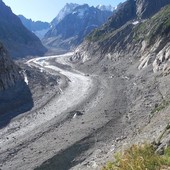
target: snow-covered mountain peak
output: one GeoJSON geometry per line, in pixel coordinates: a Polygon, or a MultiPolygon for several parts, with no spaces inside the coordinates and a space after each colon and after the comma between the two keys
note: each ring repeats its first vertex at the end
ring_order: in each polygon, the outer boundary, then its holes
{"type": "MultiPolygon", "coordinates": [[[[81,18],[85,15],[86,11],[88,11],[90,7],[88,4],[78,5],[80,4],[72,3],[66,3],[66,4],[61,10],[58,14],[53,20],[51,23],[51,25],[55,27],[58,23],[64,19],[67,15],[72,14],[76,14],[81,18]]],[[[106,11],[113,12],[115,9],[116,8],[110,5],[106,6],[107,5],[99,5],[95,7],[93,7],[99,9],[101,11],[106,11]]]]}
{"type": "Polygon", "coordinates": [[[66,3],[66,4],[61,10],[58,14],[56,18],[54,18],[54,20],[50,23],[54,26],[60,22],[65,16],[73,12],[74,9],[78,6],[80,6],[78,4],[74,3],[66,3]]]}
{"type": "Polygon", "coordinates": [[[73,14],[77,15],[79,18],[83,18],[84,17],[86,12],[89,11],[90,8],[89,5],[85,4],[83,5],[79,5],[81,6],[76,7],[72,13],[73,14]]]}
{"type": "Polygon", "coordinates": [[[101,4],[95,7],[103,11],[109,11],[113,12],[115,9],[116,8],[110,5],[101,5],[101,4]]]}

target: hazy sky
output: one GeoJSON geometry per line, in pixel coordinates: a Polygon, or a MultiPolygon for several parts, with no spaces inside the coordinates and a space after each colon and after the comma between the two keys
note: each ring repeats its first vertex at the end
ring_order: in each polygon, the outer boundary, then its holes
{"type": "Polygon", "coordinates": [[[58,13],[61,8],[63,8],[66,3],[75,3],[82,4],[86,3],[92,6],[96,6],[100,4],[104,4],[107,5],[111,4],[113,6],[117,6],[118,3],[125,1],[126,0],[3,0],[3,1],[6,5],[11,7],[12,11],[16,14],[21,14],[28,18],[30,18],[35,21],[39,20],[43,21],[47,21],[50,22],[58,13]]]}

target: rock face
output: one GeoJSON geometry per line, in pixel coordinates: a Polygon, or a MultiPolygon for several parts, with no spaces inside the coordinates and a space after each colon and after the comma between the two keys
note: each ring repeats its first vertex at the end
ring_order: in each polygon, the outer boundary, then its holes
{"type": "Polygon", "coordinates": [[[0,45],[0,117],[1,115],[0,124],[0,128],[5,125],[15,116],[19,114],[29,110],[32,108],[33,104],[32,96],[28,86],[27,86],[19,72],[19,69],[14,63],[9,56],[6,50],[2,44],[1,42],[0,45]]]}
{"type": "Polygon", "coordinates": [[[160,8],[170,3],[170,1],[169,0],[165,0],[157,1],[159,0],[154,1],[144,0],[136,0],[137,11],[137,15],[140,19],[144,19],[149,17],[151,16],[160,10],[160,8]]]}
{"type": "Polygon", "coordinates": [[[6,90],[10,87],[14,86],[16,82],[21,80],[21,76],[20,76],[18,67],[17,67],[9,57],[6,50],[4,48],[1,42],[0,45],[0,91],[2,91],[6,90]]]}
{"type": "Polygon", "coordinates": [[[22,58],[31,55],[43,55],[46,51],[45,47],[41,44],[40,40],[32,33],[25,28],[18,17],[12,13],[11,9],[8,7],[0,0],[0,39],[7,49],[10,55],[14,58],[18,58],[18,57],[22,58]]]}
{"type": "Polygon", "coordinates": [[[54,27],[49,31],[48,31],[43,40],[44,43],[49,46],[58,48],[62,48],[68,50],[72,48],[73,48],[81,43],[86,35],[96,28],[103,24],[112,13],[113,12],[107,11],[102,11],[97,8],[91,7],[90,7],[86,4],[84,5],[79,5],[81,6],[73,5],[71,6],[76,7],[67,15],[54,27]]]}
{"type": "Polygon", "coordinates": [[[46,33],[47,33],[50,28],[50,24],[47,22],[37,21],[33,21],[30,19],[25,18],[23,15],[18,15],[18,16],[23,24],[28,30],[32,32],[41,39],[43,38],[46,33]]]}

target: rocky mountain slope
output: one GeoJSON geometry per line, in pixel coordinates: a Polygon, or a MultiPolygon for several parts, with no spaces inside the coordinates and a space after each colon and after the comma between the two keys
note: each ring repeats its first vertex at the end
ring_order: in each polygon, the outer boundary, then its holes
{"type": "Polygon", "coordinates": [[[1,41],[5,46],[9,52],[10,55],[14,58],[20,57],[21,58],[31,55],[43,55],[46,51],[45,47],[41,44],[40,40],[32,33],[25,28],[18,17],[12,13],[11,9],[4,4],[2,0],[0,0],[0,39],[1,41]]]}
{"type": "Polygon", "coordinates": [[[151,16],[160,10],[160,8],[170,3],[170,1],[169,0],[155,1],[139,0],[137,0],[136,3],[137,6],[136,11],[138,18],[144,19],[147,18],[151,16]]]}
{"type": "Polygon", "coordinates": [[[63,10],[68,9],[66,13],[68,15],[62,15],[58,18],[61,18],[55,20],[61,21],[54,27],[52,27],[50,31],[48,31],[43,40],[44,44],[51,47],[60,48],[68,50],[75,47],[83,41],[84,37],[94,29],[98,27],[104,23],[112,13],[113,12],[99,10],[98,8],[90,7],[86,4],[77,6],[77,4],[71,4],[71,8],[68,8],[68,3],[65,8],[60,12],[63,13],[63,10]]]}
{"type": "Polygon", "coordinates": [[[147,17],[142,11],[148,11],[150,8],[150,0],[145,0],[142,4],[138,1],[128,0],[119,7],[120,9],[112,16],[108,22],[99,29],[97,29],[90,34],[86,39],[82,45],[77,49],[75,59],[81,58],[85,61],[91,59],[91,53],[97,52],[101,57],[107,56],[111,59],[118,58],[125,55],[128,56],[135,56],[140,58],[140,64],[138,68],[141,69],[145,67],[152,62],[154,72],[160,69],[165,69],[161,64],[165,65],[165,60],[168,61],[169,51],[169,38],[170,34],[169,30],[169,5],[161,9],[165,5],[170,3],[170,1],[165,0],[160,3],[155,0],[156,5],[147,16],[149,17],[144,20],[141,19],[147,17]],[[144,5],[146,7],[139,13],[139,8],[143,8],[144,5]],[[154,12],[160,10],[162,10],[153,16],[152,15],[154,12]],[[82,54],[81,51],[86,51],[82,54]],[[91,50],[94,49],[94,51],[91,50]]]}
{"type": "Polygon", "coordinates": [[[28,87],[24,81],[24,77],[18,72],[20,71],[18,66],[11,60],[7,51],[2,44],[1,42],[0,45],[0,102],[0,127],[4,126],[11,119],[15,116],[21,113],[30,109],[33,105],[32,99],[30,91],[28,87]]]}
{"type": "Polygon", "coordinates": [[[9,57],[6,50],[4,48],[1,42],[0,45],[0,71],[1,69],[0,74],[0,91],[3,91],[13,86],[14,86],[17,81],[21,80],[21,76],[20,76],[18,67],[17,67],[9,57]]]}
{"type": "MultiPolygon", "coordinates": [[[[151,9],[152,0],[128,0],[119,6],[116,11],[106,24],[92,32],[86,39],[77,49],[74,54],[69,54],[54,58],[48,57],[30,60],[27,64],[31,64],[36,66],[40,69],[37,75],[39,79],[41,74],[45,75],[45,70],[53,75],[58,75],[58,71],[62,74],[64,71],[65,80],[59,88],[58,94],[53,90],[54,98],[37,111],[26,114],[21,119],[16,117],[13,121],[6,129],[2,129],[0,133],[4,135],[1,140],[0,163],[1,169],[26,169],[53,170],[57,168],[59,170],[94,170],[101,169],[102,165],[108,160],[113,159],[113,155],[117,150],[121,151],[135,143],[154,142],[157,152],[161,152],[163,148],[170,144],[170,90],[169,86],[170,82],[170,50],[169,46],[170,26],[170,8],[169,1],[163,0],[154,0],[155,6],[151,9]]],[[[38,88],[44,87],[49,81],[48,77],[43,84],[37,85],[36,93],[38,88]]],[[[47,98],[47,94],[41,93],[40,99],[47,98]]],[[[55,76],[50,85],[52,89],[56,79],[55,76]]],[[[32,72],[33,66],[30,72],[30,77],[34,77],[35,73],[32,72]]]]}
{"type": "Polygon", "coordinates": [[[25,18],[23,15],[18,15],[18,16],[25,27],[32,32],[38,37],[41,39],[43,38],[46,33],[47,33],[50,28],[50,24],[47,22],[37,21],[33,21],[30,19],[25,18]]]}
{"type": "MultiPolygon", "coordinates": [[[[169,128],[170,120],[169,116],[170,106],[170,90],[169,86],[170,80],[170,7],[170,1],[154,1],[156,5],[151,9],[152,0],[137,1],[129,0],[120,6],[116,13],[112,16],[108,22],[99,29],[93,31],[77,49],[74,56],[69,59],[74,63],[76,68],[83,71],[88,75],[99,77],[108,78],[110,85],[119,95],[118,104],[112,103],[112,110],[107,107],[103,113],[103,117],[112,117],[108,123],[104,125],[94,133],[86,143],[87,145],[94,137],[98,137],[95,146],[98,145],[98,149],[94,151],[92,155],[87,157],[87,159],[78,165],[77,165],[70,169],[97,169],[101,166],[102,162],[112,158],[113,152],[117,150],[121,150],[135,143],[152,142],[156,143],[159,153],[162,148],[170,144],[169,128]],[[118,131],[123,135],[117,135],[118,131]],[[140,13],[141,6],[143,9],[140,13]],[[115,118],[116,115],[120,118],[115,118]]],[[[112,95],[113,99],[115,94],[112,95]]]]}

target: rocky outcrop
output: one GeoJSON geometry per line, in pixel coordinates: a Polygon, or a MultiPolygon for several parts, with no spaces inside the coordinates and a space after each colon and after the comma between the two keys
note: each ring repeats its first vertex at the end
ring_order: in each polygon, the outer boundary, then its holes
{"type": "Polygon", "coordinates": [[[90,7],[86,4],[84,5],[80,5],[74,8],[74,10],[63,18],[55,27],[52,27],[50,31],[48,31],[43,40],[43,43],[48,46],[58,48],[69,50],[75,47],[81,43],[86,35],[90,33],[91,31],[100,26],[107,20],[110,15],[111,17],[112,12],[108,11],[102,11],[97,8],[91,7],[90,7]]]}
{"type": "Polygon", "coordinates": [[[143,19],[147,18],[151,16],[157,12],[164,6],[170,3],[170,0],[161,0],[157,1],[159,0],[154,1],[148,0],[136,0],[136,2],[137,10],[136,10],[138,18],[143,19]]]}
{"type": "Polygon", "coordinates": [[[17,65],[13,62],[9,56],[7,51],[2,44],[1,42],[0,45],[0,117],[1,115],[0,124],[0,128],[5,125],[14,117],[19,114],[29,110],[32,108],[33,104],[32,96],[28,86],[27,85],[24,81],[24,79],[20,73],[19,74],[19,69],[17,65]]]}
{"type": "Polygon", "coordinates": [[[36,55],[43,55],[46,51],[45,47],[44,47],[39,39],[32,33],[25,28],[18,17],[14,14],[12,12],[10,8],[8,7],[0,0],[0,41],[4,44],[12,58],[22,58],[27,56],[36,55]]]}
{"type": "Polygon", "coordinates": [[[15,85],[16,82],[21,81],[21,77],[19,73],[19,69],[18,68],[9,57],[7,52],[4,48],[1,42],[0,45],[0,91],[2,91],[6,90],[11,87],[15,85]]]}

